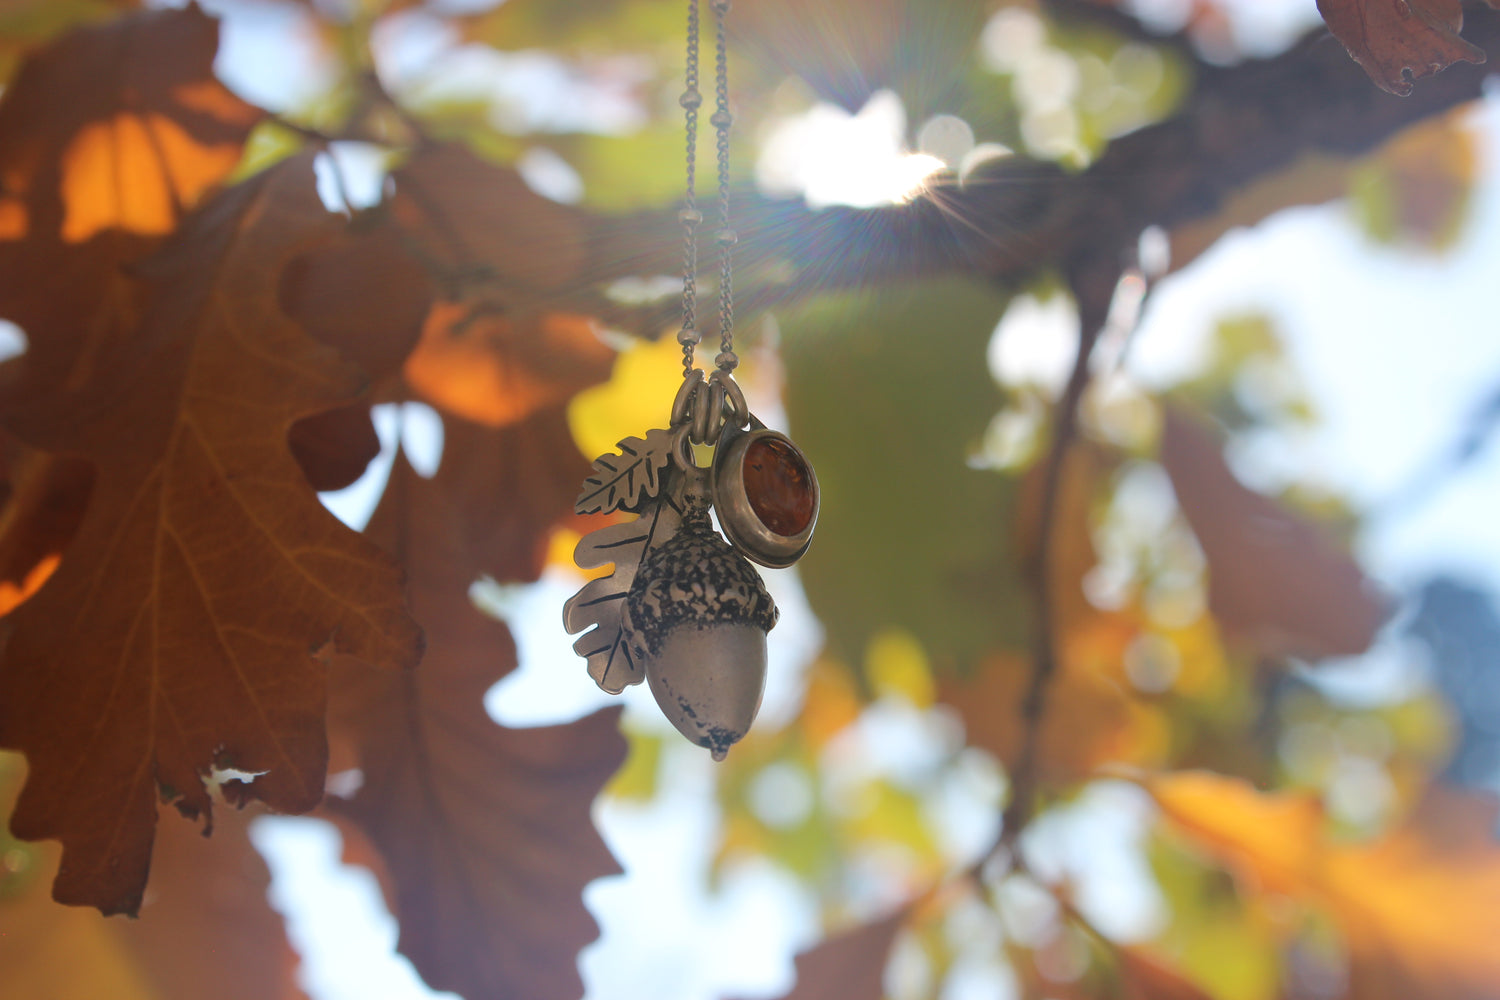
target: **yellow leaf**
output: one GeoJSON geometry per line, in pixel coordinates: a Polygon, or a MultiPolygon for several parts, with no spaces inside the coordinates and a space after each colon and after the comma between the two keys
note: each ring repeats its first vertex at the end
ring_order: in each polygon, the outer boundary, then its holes
{"type": "Polygon", "coordinates": [[[1353,209],[1369,236],[1384,243],[1409,242],[1435,251],[1450,248],[1462,234],[1482,154],[1477,134],[1467,123],[1467,115],[1454,113],[1427,120],[1397,134],[1393,139],[1355,171],[1350,181],[1353,209]]]}
{"type": "Polygon", "coordinates": [[[583,391],[573,398],[568,407],[568,421],[575,441],[584,455],[593,456],[613,451],[620,437],[668,425],[671,404],[681,382],[680,347],[671,337],[654,343],[638,342],[618,355],[612,377],[605,383],[583,391]]]}
{"type": "Polygon", "coordinates": [[[925,651],[915,636],[904,629],[888,628],[874,635],[867,646],[865,670],[876,695],[893,694],[920,708],[930,707],[935,696],[931,666],[925,651]]]}

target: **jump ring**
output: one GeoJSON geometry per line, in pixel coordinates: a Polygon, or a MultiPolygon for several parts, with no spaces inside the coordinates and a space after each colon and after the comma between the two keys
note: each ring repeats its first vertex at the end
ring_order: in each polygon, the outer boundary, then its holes
{"type": "Polygon", "coordinates": [[[672,432],[671,449],[672,458],[683,472],[692,473],[697,470],[696,460],[693,453],[690,439],[691,429],[691,424],[684,422],[674,428],[672,432]]]}
{"type": "Polygon", "coordinates": [[[726,394],[724,386],[720,380],[710,380],[708,388],[708,404],[707,408],[710,415],[711,425],[703,443],[707,445],[714,445],[718,440],[725,425],[726,394]]]}
{"type": "Polygon", "coordinates": [[[710,383],[722,386],[726,397],[726,406],[730,407],[730,418],[735,428],[742,428],[747,425],[750,418],[748,406],[741,389],[730,373],[717,369],[709,377],[710,383]]]}
{"type": "Polygon", "coordinates": [[[708,436],[716,420],[710,406],[710,391],[707,385],[700,383],[692,399],[692,425],[691,440],[697,444],[708,444],[708,436]]]}
{"type": "Polygon", "coordinates": [[[701,371],[697,369],[693,369],[690,374],[686,374],[673,402],[669,426],[674,427],[688,420],[692,414],[693,400],[698,387],[703,384],[703,377],[701,371]]]}

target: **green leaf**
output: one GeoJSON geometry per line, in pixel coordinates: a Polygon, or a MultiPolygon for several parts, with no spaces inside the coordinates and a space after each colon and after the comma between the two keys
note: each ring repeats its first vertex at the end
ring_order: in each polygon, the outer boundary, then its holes
{"type": "Polygon", "coordinates": [[[787,376],[786,399],[792,434],[814,464],[822,493],[822,508],[811,550],[800,564],[810,602],[827,629],[830,645],[847,662],[859,662],[871,636],[892,627],[915,635],[938,670],[960,668],[987,649],[1024,642],[1031,609],[1019,572],[1014,525],[1018,486],[1016,478],[968,464],[1003,397],[986,369],[986,348],[1007,301],[1000,293],[974,282],[946,280],[873,292],[826,297],[782,319],[787,376]]]}
{"type": "MultiPolygon", "coordinates": [[[[485,43],[501,50],[552,49],[567,53],[612,52],[627,48],[660,49],[676,52],[685,28],[685,7],[670,0],[508,0],[495,9],[464,19],[465,40],[485,43]]],[[[706,9],[702,15],[706,22],[711,16],[706,9]]]]}

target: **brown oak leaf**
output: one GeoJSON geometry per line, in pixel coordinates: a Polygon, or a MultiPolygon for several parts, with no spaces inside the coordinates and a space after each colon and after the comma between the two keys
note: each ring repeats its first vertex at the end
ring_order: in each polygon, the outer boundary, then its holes
{"type": "Polygon", "coordinates": [[[418,341],[433,302],[434,287],[428,272],[412,253],[403,235],[380,210],[356,218],[336,236],[293,260],[283,275],[279,291],[284,309],[320,341],[334,347],[376,381],[397,372],[418,341]]]}
{"type": "Polygon", "coordinates": [[[904,906],[883,919],[854,927],[824,940],[816,946],[797,955],[795,961],[797,977],[795,986],[781,1000],[880,1000],[884,995],[884,974],[889,953],[897,935],[910,914],[911,906],[904,906]]]}
{"type": "Polygon", "coordinates": [[[551,201],[533,192],[515,171],[486,162],[461,145],[444,144],[425,147],[393,174],[396,193],[391,205],[393,215],[428,266],[454,289],[475,285],[488,297],[511,299],[518,294],[534,295],[539,290],[556,290],[574,281],[587,263],[585,220],[579,211],[551,201]]]}
{"type": "Polygon", "coordinates": [[[239,163],[245,138],[263,113],[233,96],[213,76],[219,26],[194,5],[183,9],[144,11],[72,32],[30,57],[0,100],[0,315],[18,324],[28,334],[29,351],[0,367],[4,420],[35,442],[44,445],[59,423],[96,411],[124,369],[139,363],[149,347],[138,342],[139,287],[127,272],[239,163]]]}
{"type": "MultiPolygon", "coordinates": [[[[433,289],[428,274],[408,250],[400,234],[379,210],[357,217],[336,236],[292,261],[283,273],[279,292],[283,308],[315,338],[333,347],[377,383],[395,374],[416,343],[432,305],[433,289]]],[[[367,402],[305,418],[291,427],[290,447],[315,490],[338,490],[355,482],[379,452],[379,441],[372,423],[367,402]]]]}
{"type": "MultiPolygon", "coordinates": [[[[0,852],[7,861],[0,869],[0,967],[5,970],[4,996],[9,1000],[54,1000],[61,997],[133,1000],[305,1000],[296,983],[297,956],[289,944],[281,918],[268,904],[269,871],[247,835],[251,814],[231,811],[217,826],[213,838],[204,838],[188,824],[168,824],[156,842],[150,883],[139,921],[114,920],[88,910],[57,904],[47,890],[58,869],[60,851],[55,843],[8,844],[0,832],[0,852]]],[[[26,767],[20,755],[0,753],[0,820],[8,815],[26,767]]]]}
{"type": "Polygon", "coordinates": [[[107,913],[137,911],[146,880],[160,794],[191,818],[212,809],[203,777],[216,766],[258,775],[253,782],[226,784],[226,794],[240,802],[255,797],[284,812],[306,811],[321,799],[327,750],[324,729],[327,678],[315,654],[328,644],[387,667],[410,667],[420,653],[420,632],[405,610],[398,571],[374,545],[343,527],[321,507],[286,447],[287,429],[298,418],[348,402],[363,386],[358,372],[307,336],[276,305],[279,268],[331,223],[315,192],[310,156],[303,154],[208,203],[148,265],[154,291],[137,339],[156,348],[128,391],[70,430],[67,443],[98,468],[93,498],[57,572],[36,596],[17,609],[0,664],[0,745],[24,750],[32,768],[11,826],[24,839],[58,838],[65,850],[54,893],[58,901],[96,905],[107,913]]]}
{"type": "Polygon", "coordinates": [[[319,492],[343,489],[357,481],[380,452],[380,441],[372,421],[369,404],[362,402],[305,418],[292,425],[288,435],[288,446],[311,486],[319,492]]]}
{"type": "Polygon", "coordinates": [[[91,463],[75,457],[51,455],[6,437],[0,450],[7,456],[4,469],[6,498],[0,509],[0,615],[6,614],[36,592],[58,565],[62,549],[76,531],[92,489],[94,473],[91,463]]]}
{"type": "Polygon", "coordinates": [[[1484,63],[1485,52],[1460,37],[1463,20],[1461,0],[1318,0],[1317,6],[1329,28],[1373,80],[1386,91],[1404,96],[1411,92],[1414,80],[1437,73],[1456,62],[1484,63]]]}
{"type": "Polygon", "coordinates": [[[1208,563],[1210,610],[1225,628],[1269,654],[1315,656],[1354,655],[1367,649],[1387,610],[1356,563],[1316,526],[1241,484],[1226,464],[1217,443],[1190,418],[1170,408],[1166,409],[1161,455],[1183,512],[1201,544],[1208,563]]]}
{"type": "Polygon", "coordinates": [[[444,416],[444,458],[435,476],[478,571],[504,583],[536,580],[545,565],[550,531],[554,526],[576,522],[571,504],[590,467],[571,437],[563,407],[552,406],[510,427],[492,428],[449,416],[444,416]]]}
{"type": "Polygon", "coordinates": [[[420,479],[399,456],[390,483],[368,530],[407,566],[413,610],[425,624],[429,646],[421,666],[410,675],[378,671],[343,659],[335,663],[329,718],[336,740],[350,746],[363,778],[355,796],[329,804],[359,826],[383,857],[389,902],[401,925],[399,946],[431,986],[474,998],[526,997],[530,1000],[571,1000],[582,993],[575,953],[598,934],[580,896],[589,880],[619,871],[589,819],[592,801],[624,759],[626,746],[617,729],[618,709],[605,710],[569,725],[520,730],[500,727],[484,712],[485,691],[516,666],[516,648],[505,625],[477,611],[467,595],[477,570],[439,481],[420,479]]]}

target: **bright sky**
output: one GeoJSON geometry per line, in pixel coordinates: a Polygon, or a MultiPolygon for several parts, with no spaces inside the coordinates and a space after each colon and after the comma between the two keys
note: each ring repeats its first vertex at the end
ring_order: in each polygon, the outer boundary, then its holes
{"type": "MultiPolygon", "coordinates": [[[[1243,308],[1274,315],[1320,413],[1318,426],[1302,440],[1275,440],[1241,458],[1250,476],[1312,478],[1363,504],[1376,504],[1405,486],[1448,447],[1468,416],[1500,378],[1500,343],[1492,310],[1500,243],[1500,191],[1494,168],[1500,148],[1500,101],[1490,100],[1474,118],[1486,141],[1487,169],[1463,244],[1443,257],[1375,248],[1358,233],[1342,205],[1288,211],[1251,230],[1232,234],[1187,270],[1166,280],[1150,300],[1128,367],[1145,384],[1162,384],[1190,365],[1218,318],[1243,308]]],[[[605,934],[580,959],[590,1000],[708,1000],[725,995],[776,996],[791,984],[791,953],[817,936],[814,909],[793,881],[765,868],[741,872],[713,899],[698,890],[716,818],[707,756],[686,745],[669,749],[661,798],[648,808],[617,806],[598,809],[599,827],[628,874],[594,884],[585,895],[605,934]]],[[[315,820],[279,819],[258,823],[255,840],[273,865],[273,897],[302,953],[305,986],[315,1000],[406,1000],[432,996],[393,950],[395,929],[368,874],[338,865],[337,835],[315,820]]],[[[872,204],[904,194],[933,163],[901,149],[904,120],[899,102],[886,94],[855,116],[823,105],[773,138],[760,168],[768,182],[821,201],[872,204]]],[[[1395,587],[1439,568],[1459,569],[1500,592],[1500,455],[1491,447],[1464,473],[1438,482],[1425,505],[1371,522],[1360,543],[1370,567],[1395,587]]],[[[1147,821],[1130,791],[1106,785],[1040,831],[1040,865],[1074,872],[1083,906],[1123,936],[1148,932],[1159,907],[1133,845],[1147,821]]],[[[560,606],[577,581],[552,573],[538,585],[499,595],[519,640],[522,668],[491,694],[491,712],[511,725],[558,721],[611,701],[591,684],[561,628],[560,606]]],[[[306,50],[295,4],[236,5],[225,28],[220,70],[248,98],[271,108],[290,108],[326,87],[328,67],[286,53],[306,50]]],[[[793,572],[770,580],[784,617],[772,636],[771,684],[763,717],[770,721],[794,711],[800,671],[819,640],[793,572]]],[[[1007,321],[1004,367],[1043,372],[1066,360],[1073,320],[1066,310],[1031,309],[1007,321]]],[[[1251,0],[1237,5],[1237,28],[1264,46],[1294,34],[1317,17],[1311,0],[1251,0]]],[[[329,504],[342,517],[361,524],[384,477],[398,421],[386,407],[377,420],[388,451],[363,483],[329,504]]],[[[893,746],[914,753],[941,743],[917,718],[890,713],[867,738],[872,760],[893,746]]],[[[986,841],[991,815],[972,791],[952,813],[956,854],[986,841]]],[[[416,460],[431,462],[439,448],[430,413],[409,405],[400,422],[416,460]]],[[[388,56],[402,72],[412,72],[443,40],[418,23],[409,48],[394,47],[388,56]]],[[[967,976],[949,999],[1005,997],[1006,981],[992,968],[967,976]]],[[[632,723],[664,727],[648,695],[638,687],[625,696],[632,723]]],[[[548,68],[510,63],[504,87],[530,88],[548,68]]],[[[1138,0],[1166,25],[1189,0],[1138,0]]]]}

